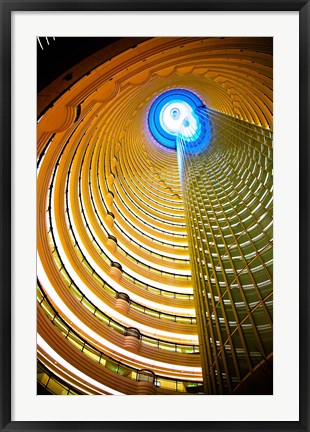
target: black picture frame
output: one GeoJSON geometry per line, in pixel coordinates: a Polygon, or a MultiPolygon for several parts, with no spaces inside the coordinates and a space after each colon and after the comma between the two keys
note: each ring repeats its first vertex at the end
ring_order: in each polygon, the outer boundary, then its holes
{"type": "Polygon", "coordinates": [[[309,34],[310,12],[309,0],[210,0],[186,1],[182,0],[158,1],[129,0],[121,1],[116,0],[110,1],[101,0],[89,1],[81,0],[69,1],[29,0],[21,1],[0,0],[1,56],[1,105],[0,128],[1,133],[0,158],[1,169],[0,188],[0,239],[1,243],[0,254],[0,271],[1,279],[0,302],[1,313],[0,380],[0,421],[1,431],[76,431],[80,430],[89,431],[132,431],[149,429],[163,432],[170,429],[185,430],[231,431],[236,430],[259,431],[279,430],[300,431],[310,431],[309,414],[309,309],[309,231],[308,227],[309,207],[309,114],[309,34]],[[11,275],[11,124],[11,12],[16,11],[106,11],[110,10],[127,11],[264,11],[299,11],[299,78],[300,82],[299,99],[299,142],[300,158],[299,162],[300,176],[300,222],[299,279],[300,283],[299,362],[300,377],[299,382],[299,421],[286,422],[282,421],[225,422],[221,421],[213,422],[138,422],[77,422],[73,421],[61,422],[11,421],[11,275]]]}

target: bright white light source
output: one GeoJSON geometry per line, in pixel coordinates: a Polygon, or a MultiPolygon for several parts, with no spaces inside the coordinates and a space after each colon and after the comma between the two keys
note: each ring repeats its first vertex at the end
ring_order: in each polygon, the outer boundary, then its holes
{"type": "Polygon", "coordinates": [[[194,136],[197,131],[198,127],[198,123],[193,113],[191,106],[185,102],[172,101],[166,104],[162,109],[160,113],[160,123],[163,129],[168,133],[176,135],[180,135],[187,138],[194,136]]]}

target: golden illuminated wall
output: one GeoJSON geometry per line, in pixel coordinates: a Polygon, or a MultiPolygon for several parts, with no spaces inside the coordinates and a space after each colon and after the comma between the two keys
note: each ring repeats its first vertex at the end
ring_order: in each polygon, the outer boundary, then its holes
{"type": "MultiPolygon", "coordinates": [[[[74,84],[64,90],[61,76],[38,96],[38,291],[38,343],[39,381],[54,393],[111,394],[170,394],[199,393],[203,391],[202,384],[205,367],[199,353],[198,338],[193,286],[196,276],[192,280],[184,204],[188,198],[183,196],[176,153],[155,143],[150,136],[146,121],[148,109],[153,98],[162,91],[174,87],[185,87],[198,93],[215,116],[225,113],[227,121],[238,119],[272,130],[272,49],[268,38],[153,38],[124,51],[107,62],[100,64],[100,51],[96,56],[96,62],[87,59],[72,71],[74,84]]],[[[256,315],[247,311],[246,319],[238,324],[238,330],[256,315]]],[[[233,376],[235,384],[242,381],[244,374],[233,376]]],[[[270,352],[270,347],[262,352],[260,346],[255,350],[263,355],[270,352]]],[[[253,305],[258,312],[267,301],[253,305]]],[[[220,120],[218,124],[226,130],[225,120],[220,120]]],[[[250,359],[249,370],[256,366],[250,359]]],[[[241,204],[237,195],[236,205],[241,204]]]]}

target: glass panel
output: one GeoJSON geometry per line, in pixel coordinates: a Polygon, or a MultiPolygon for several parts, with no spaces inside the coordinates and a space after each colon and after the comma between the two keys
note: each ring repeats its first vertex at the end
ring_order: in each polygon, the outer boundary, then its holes
{"type": "Polygon", "coordinates": [[[87,345],[85,345],[83,352],[89,357],[91,358],[98,363],[99,361],[100,355],[99,351],[97,351],[91,347],[87,345]]]}
{"type": "Polygon", "coordinates": [[[48,384],[46,388],[56,395],[64,395],[68,394],[68,388],[62,385],[56,381],[51,379],[48,384]]]}
{"type": "Polygon", "coordinates": [[[37,374],[37,378],[39,382],[44,386],[42,387],[45,387],[49,379],[49,377],[45,372],[41,372],[37,374]]]}
{"type": "Polygon", "coordinates": [[[39,303],[43,300],[44,297],[42,292],[38,286],[37,289],[37,299],[39,303]]]}
{"type": "Polygon", "coordinates": [[[52,307],[51,307],[46,299],[44,299],[41,304],[41,308],[42,307],[49,318],[51,321],[55,316],[55,312],[52,307]]]}
{"type": "Polygon", "coordinates": [[[88,300],[84,298],[81,303],[92,313],[94,313],[95,308],[94,307],[88,300]]]}

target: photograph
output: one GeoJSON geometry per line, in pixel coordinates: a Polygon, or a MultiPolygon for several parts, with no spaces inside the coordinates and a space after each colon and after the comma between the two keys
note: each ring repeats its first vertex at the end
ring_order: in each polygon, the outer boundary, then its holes
{"type": "Polygon", "coordinates": [[[99,395],[206,396],[231,396],[274,395],[273,266],[273,37],[251,36],[209,36],[206,28],[206,36],[106,37],[36,36],[37,86],[36,259],[37,281],[37,395],[99,395]]]}
{"type": "Polygon", "coordinates": [[[155,2],[142,0],[62,0],[0,0],[1,67],[0,78],[1,135],[0,150],[0,317],[0,431],[166,432],[170,431],[225,432],[310,432],[309,393],[309,126],[309,46],[310,0],[216,0],[155,2]]]}

